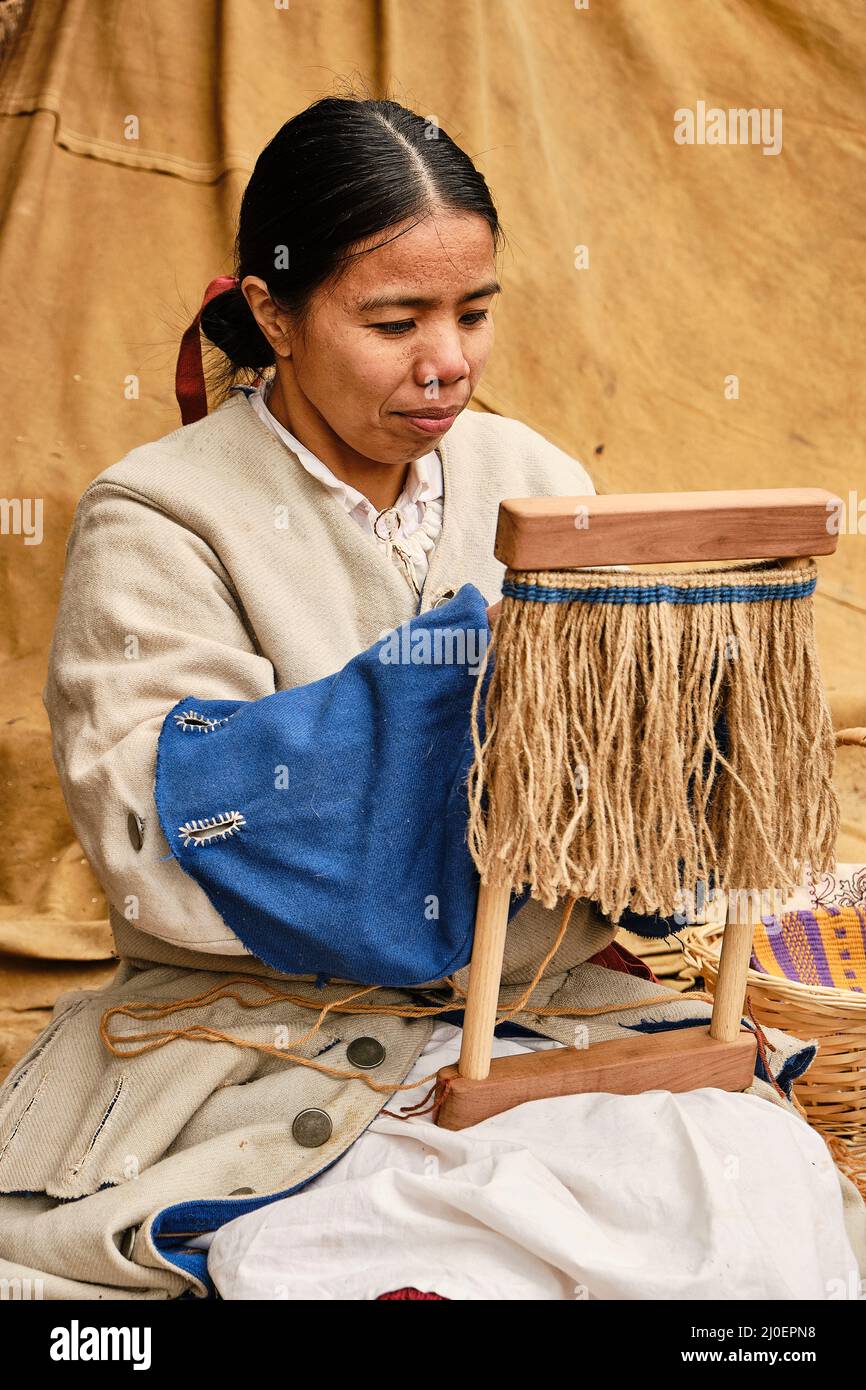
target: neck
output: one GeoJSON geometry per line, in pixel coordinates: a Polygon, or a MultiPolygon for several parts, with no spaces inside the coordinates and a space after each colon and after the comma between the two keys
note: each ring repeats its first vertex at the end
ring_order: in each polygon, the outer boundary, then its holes
{"type": "Polygon", "coordinates": [[[279,373],[274,379],[267,397],[267,406],[276,419],[325,464],[337,478],[358,490],[380,511],[393,506],[401,495],[410,467],[409,463],[390,464],[371,459],[359,453],[337,436],[298,388],[294,380],[284,381],[279,373]]]}

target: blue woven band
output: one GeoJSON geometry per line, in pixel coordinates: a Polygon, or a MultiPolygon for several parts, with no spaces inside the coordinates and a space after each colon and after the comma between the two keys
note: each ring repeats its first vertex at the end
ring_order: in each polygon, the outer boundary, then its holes
{"type": "Polygon", "coordinates": [[[587,588],[561,587],[525,583],[506,579],[502,586],[502,595],[524,601],[551,603],[579,602],[593,604],[636,604],[667,603],[685,605],[711,603],[748,602],[805,598],[815,591],[817,577],[813,575],[807,579],[780,584],[719,584],[711,586],[686,587],[664,583],[641,586],[593,587],[587,588]]]}

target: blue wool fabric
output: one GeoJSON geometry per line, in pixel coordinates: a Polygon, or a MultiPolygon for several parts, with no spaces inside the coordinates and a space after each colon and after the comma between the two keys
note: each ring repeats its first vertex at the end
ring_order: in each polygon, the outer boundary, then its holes
{"type": "MultiPolygon", "coordinates": [[[[485,599],[476,587],[466,583],[449,602],[415,617],[323,679],[251,701],[182,698],[165,717],[158,741],[155,798],[163,833],[178,864],[197,881],[230,928],[256,957],[282,972],[344,978],[364,983],[403,987],[440,979],[470,961],[479,878],[468,849],[466,779],[472,759],[471,701],[489,630],[485,599]]],[[[511,898],[510,917],[528,900],[528,890],[511,898]]]]}

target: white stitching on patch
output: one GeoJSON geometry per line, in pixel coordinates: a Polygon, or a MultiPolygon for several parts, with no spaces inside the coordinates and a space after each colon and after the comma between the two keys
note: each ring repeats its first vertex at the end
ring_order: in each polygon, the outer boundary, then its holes
{"type": "Polygon", "coordinates": [[[184,839],[184,848],[191,843],[201,846],[217,839],[223,840],[239,831],[247,822],[240,811],[229,811],[208,819],[188,821],[179,827],[179,833],[184,839]]]}
{"type": "Polygon", "coordinates": [[[193,709],[189,709],[173,716],[179,729],[185,732],[209,733],[227,722],[232,716],[226,716],[218,719],[210,718],[193,709]]]}

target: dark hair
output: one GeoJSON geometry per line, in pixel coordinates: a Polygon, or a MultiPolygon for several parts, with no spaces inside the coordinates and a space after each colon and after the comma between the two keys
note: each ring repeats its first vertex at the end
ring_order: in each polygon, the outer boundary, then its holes
{"type": "MultiPolygon", "coordinates": [[[[313,291],[340,275],[353,258],[348,249],[412,217],[421,220],[436,205],[480,215],[489,223],[496,253],[502,238],[498,216],[485,179],[467,154],[430,118],[422,117],[394,101],[328,97],[314,103],[285,123],[260,153],[241,201],[234,257],[236,278],[254,275],[264,280],[274,301],[302,327],[313,291]]],[[[239,285],[211,299],[201,318],[202,333],[228,358],[216,380],[227,387],[244,368],[256,373],[275,363],[273,349],[257,323],[239,285]]]]}

